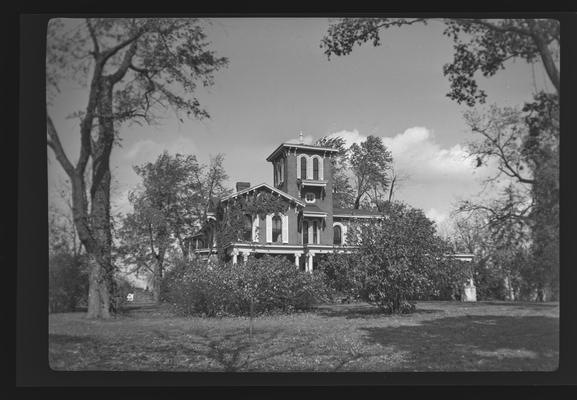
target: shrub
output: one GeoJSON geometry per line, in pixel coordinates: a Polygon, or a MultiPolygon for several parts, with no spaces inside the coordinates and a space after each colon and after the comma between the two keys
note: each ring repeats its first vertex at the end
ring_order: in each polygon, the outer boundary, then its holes
{"type": "Polygon", "coordinates": [[[355,262],[355,257],[345,254],[329,254],[326,258],[319,263],[319,269],[323,272],[326,285],[335,293],[336,297],[343,298],[348,300],[357,299],[359,295],[358,269],[355,262]]]}
{"type": "Polygon", "coordinates": [[[173,269],[166,273],[162,285],[162,299],[176,306],[181,313],[187,315],[221,316],[228,315],[249,315],[252,307],[254,315],[275,312],[289,312],[310,309],[314,304],[330,299],[330,290],[326,287],[321,271],[311,274],[300,271],[290,262],[284,258],[266,256],[260,259],[250,258],[246,263],[234,265],[229,263],[218,263],[194,261],[190,262],[178,261],[173,269]]]}
{"type": "Polygon", "coordinates": [[[350,242],[359,245],[359,253],[354,264],[355,271],[354,275],[359,296],[364,300],[377,306],[389,313],[404,313],[414,311],[416,299],[437,294],[449,287],[464,283],[467,272],[466,268],[458,263],[447,259],[446,254],[450,252],[448,244],[438,237],[433,222],[426,217],[422,211],[400,203],[389,203],[384,222],[362,225],[359,229],[351,228],[350,242]]]}
{"type": "Polygon", "coordinates": [[[49,312],[53,313],[58,312],[67,312],[74,311],[79,304],[86,301],[88,290],[88,276],[82,256],[75,256],[66,252],[60,252],[49,256],[49,312]]]}

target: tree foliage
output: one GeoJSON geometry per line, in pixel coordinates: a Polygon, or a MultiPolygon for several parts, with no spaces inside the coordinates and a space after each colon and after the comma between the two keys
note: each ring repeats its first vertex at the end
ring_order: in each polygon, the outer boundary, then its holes
{"type": "MultiPolygon", "coordinates": [[[[549,19],[478,19],[452,18],[443,20],[446,26],[443,34],[453,40],[454,54],[453,61],[443,66],[443,73],[449,80],[451,89],[447,96],[460,103],[465,103],[470,106],[485,102],[486,94],[478,85],[475,75],[479,73],[486,77],[492,76],[505,67],[507,60],[520,59],[530,62],[540,59],[553,86],[558,94],[560,82],[558,66],[560,37],[559,21],[549,19]]],[[[321,45],[328,57],[332,55],[340,56],[350,54],[354,47],[370,41],[375,47],[381,44],[381,32],[386,29],[417,24],[426,24],[433,20],[424,18],[342,18],[331,24],[326,36],[322,40],[321,45]]]]}
{"type": "Polygon", "coordinates": [[[423,211],[398,202],[388,203],[384,213],[385,219],[380,223],[367,223],[357,229],[349,229],[348,242],[359,246],[359,254],[356,261],[357,275],[354,280],[359,283],[359,297],[378,306],[387,312],[397,313],[410,312],[415,309],[414,299],[438,295],[448,287],[461,287],[469,275],[467,267],[447,256],[453,252],[450,246],[436,234],[435,224],[424,215],[423,211]]]}
{"type": "Polygon", "coordinates": [[[70,109],[70,115],[79,118],[80,147],[78,161],[73,165],[61,144],[61,136],[48,111],[47,120],[47,143],[71,180],[74,221],[79,238],[87,252],[91,264],[88,317],[107,318],[113,313],[111,299],[114,295],[114,266],[112,260],[112,239],[110,209],[110,156],[114,143],[119,140],[119,125],[128,122],[154,122],[156,117],[170,108],[176,112],[200,118],[209,116],[194,95],[198,85],[208,86],[212,84],[214,72],[226,65],[227,60],[216,56],[208,47],[200,20],[177,18],[89,18],[72,26],[68,20],[54,19],[50,21],[47,34],[47,97],[49,105],[64,82],[76,80],[88,88],[88,101],[83,110],[70,109]],[[85,173],[90,161],[92,171],[90,186],[86,184],[85,173]]]}
{"type": "Polygon", "coordinates": [[[124,216],[119,234],[120,241],[119,252],[124,263],[133,266],[132,272],[151,275],[153,292],[155,300],[159,299],[160,282],[165,268],[165,263],[171,247],[178,246],[184,259],[188,258],[190,237],[204,220],[209,202],[206,193],[211,192],[214,196],[228,193],[223,186],[223,180],[227,178],[222,166],[223,156],[213,157],[208,166],[199,164],[194,155],[171,155],[165,151],[153,162],[134,167],[135,171],[142,179],[140,190],[132,191],[128,197],[134,211],[124,216]]]}
{"type": "Polygon", "coordinates": [[[390,152],[383,143],[381,137],[369,135],[365,141],[358,144],[354,143],[350,149],[350,161],[353,178],[355,194],[354,208],[359,209],[362,198],[368,194],[377,206],[387,191],[390,183],[389,172],[391,168],[392,156],[390,152]]]}

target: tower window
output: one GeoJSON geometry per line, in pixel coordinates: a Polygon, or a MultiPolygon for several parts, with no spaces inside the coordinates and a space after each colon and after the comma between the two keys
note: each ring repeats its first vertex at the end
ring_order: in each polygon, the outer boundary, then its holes
{"type": "Polygon", "coordinates": [[[315,157],[313,160],[313,178],[314,180],[318,180],[319,178],[319,159],[315,157]]]}
{"type": "Polygon", "coordinates": [[[301,175],[300,173],[301,179],[307,179],[307,161],[305,157],[302,157],[300,162],[301,166],[300,164],[301,175]]]}
{"type": "Polygon", "coordinates": [[[308,244],[309,242],[309,234],[308,230],[309,226],[308,221],[303,221],[302,225],[303,235],[303,244],[308,244]]]}

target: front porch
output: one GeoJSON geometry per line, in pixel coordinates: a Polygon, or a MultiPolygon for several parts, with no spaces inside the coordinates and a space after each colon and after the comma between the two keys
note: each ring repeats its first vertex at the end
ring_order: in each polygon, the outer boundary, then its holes
{"type": "Polygon", "coordinates": [[[226,250],[228,255],[231,257],[233,264],[237,264],[240,258],[245,263],[250,255],[260,256],[264,254],[285,256],[289,257],[294,263],[296,267],[308,272],[312,272],[314,268],[318,263],[323,255],[335,253],[344,254],[352,253],[356,248],[352,246],[346,246],[310,244],[306,245],[294,245],[277,243],[273,244],[266,244],[244,243],[241,242],[237,243],[231,243],[226,250]]]}

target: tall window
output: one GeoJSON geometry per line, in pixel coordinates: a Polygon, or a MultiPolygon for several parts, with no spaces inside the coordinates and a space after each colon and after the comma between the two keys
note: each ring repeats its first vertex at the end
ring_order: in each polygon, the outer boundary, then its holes
{"type": "Polygon", "coordinates": [[[309,242],[309,237],[308,230],[309,226],[308,221],[303,221],[302,227],[303,231],[303,244],[308,244],[309,242]]]}
{"type": "Polygon", "coordinates": [[[301,179],[306,179],[307,177],[307,161],[305,157],[302,157],[300,162],[301,164],[300,169],[301,167],[301,179]]]}
{"type": "Polygon", "coordinates": [[[313,223],[313,242],[314,244],[318,244],[318,223],[319,222],[315,221],[313,223]]]}
{"type": "Polygon", "coordinates": [[[242,236],[243,240],[247,241],[251,241],[252,239],[252,216],[250,215],[245,215],[245,217],[243,227],[243,232],[242,236]]]}
{"type": "Polygon", "coordinates": [[[272,241],[276,243],[281,242],[282,240],[282,220],[280,216],[274,216],[272,219],[272,241]]]}
{"type": "Polygon", "coordinates": [[[314,180],[318,180],[319,178],[319,159],[315,157],[313,160],[313,178],[314,180]]]}
{"type": "Polygon", "coordinates": [[[341,245],[342,243],[342,235],[341,228],[339,225],[335,225],[333,229],[334,233],[334,244],[337,245],[341,245]]]}

